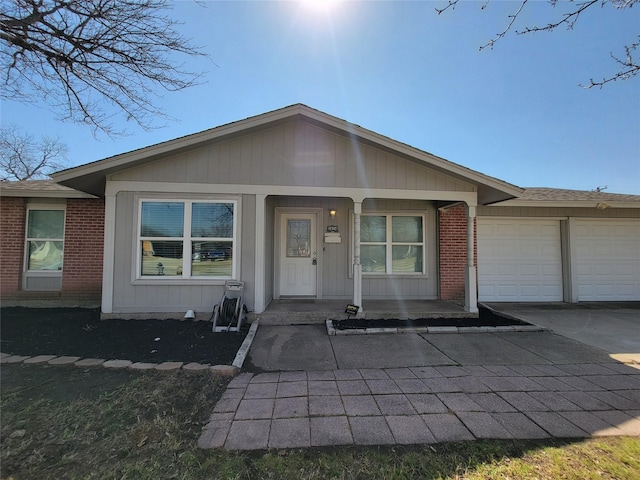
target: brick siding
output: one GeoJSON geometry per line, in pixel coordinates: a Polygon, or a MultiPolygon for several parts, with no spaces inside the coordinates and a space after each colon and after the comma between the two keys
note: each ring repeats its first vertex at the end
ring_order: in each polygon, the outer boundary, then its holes
{"type": "MultiPolygon", "coordinates": [[[[465,293],[465,270],[467,262],[467,218],[465,205],[458,205],[439,212],[439,237],[440,299],[445,300],[464,303],[465,293]]],[[[476,225],[474,225],[474,264],[477,265],[477,250],[476,225]]]]}
{"type": "Polygon", "coordinates": [[[99,306],[101,297],[103,257],[104,225],[104,201],[100,199],[67,199],[66,211],[63,275],[61,292],[22,291],[22,271],[24,259],[25,238],[26,202],[24,198],[12,197],[3,197],[0,202],[1,234],[0,259],[0,299],[3,306],[17,305],[32,306],[99,306]]]}

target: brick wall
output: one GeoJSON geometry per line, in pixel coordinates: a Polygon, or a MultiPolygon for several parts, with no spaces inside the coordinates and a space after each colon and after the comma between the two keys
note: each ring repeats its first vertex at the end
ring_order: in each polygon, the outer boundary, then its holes
{"type": "Polygon", "coordinates": [[[98,304],[101,296],[103,259],[104,225],[104,201],[100,199],[69,199],[67,203],[64,254],[64,266],[62,284],[62,296],[82,300],[95,299],[98,304]]]}
{"type": "MultiPolygon", "coordinates": [[[[466,206],[462,204],[439,212],[439,240],[440,299],[464,303],[465,293],[465,269],[467,262],[467,225],[466,206]]],[[[477,264],[477,251],[476,228],[474,224],[474,264],[477,264]]]]}
{"type": "Polygon", "coordinates": [[[26,211],[24,198],[16,197],[1,197],[0,202],[0,300],[5,304],[4,300],[16,296],[20,291],[21,287],[24,250],[25,221],[26,211]]]}
{"type": "Polygon", "coordinates": [[[25,242],[26,199],[16,197],[3,197],[0,201],[0,301],[3,306],[19,305],[44,307],[79,306],[99,306],[101,297],[104,230],[104,201],[100,199],[67,199],[62,289],[58,292],[22,291],[22,276],[25,242]]]}

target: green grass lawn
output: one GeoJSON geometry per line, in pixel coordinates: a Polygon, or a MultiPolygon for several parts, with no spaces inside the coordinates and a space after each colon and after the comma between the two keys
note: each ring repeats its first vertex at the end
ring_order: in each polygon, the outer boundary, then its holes
{"type": "Polygon", "coordinates": [[[583,441],[486,441],[402,447],[350,447],[233,453],[220,450],[199,450],[196,443],[217,399],[225,389],[228,380],[207,374],[173,373],[151,373],[37,366],[3,365],[1,369],[1,449],[0,478],[5,479],[256,479],[581,479],[640,479],[640,438],[602,438],[583,441]]]}

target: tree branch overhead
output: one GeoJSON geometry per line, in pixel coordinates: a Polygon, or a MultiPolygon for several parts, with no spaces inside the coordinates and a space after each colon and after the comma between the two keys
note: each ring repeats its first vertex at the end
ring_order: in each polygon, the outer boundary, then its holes
{"type": "Polygon", "coordinates": [[[0,64],[4,72],[2,96],[9,99],[30,102],[41,102],[44,96],[51,107],[64,107],[61,119],[88,124],[97,131],[113,134],[119,133],[112,124],[116,111],[145,129],[152,128],[154,119],[166,116],[153,103],[158,88],[170,91],[182,90],[200,82],[201,74],[187,71],[175,58],[205,56],[177,31],[179,24],[167,15],[171,3],[166,0],[0,0],[0,41],[4,46],[0,50],[0,64]]]}

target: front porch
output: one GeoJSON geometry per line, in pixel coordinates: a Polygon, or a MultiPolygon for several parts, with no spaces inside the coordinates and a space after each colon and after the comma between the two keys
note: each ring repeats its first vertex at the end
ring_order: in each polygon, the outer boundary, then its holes
{"type": "MultiPolygon", "coordinates": [[[[326,319],[345,319],[349,317],[345,312],[348,300],[291,299],[272,300],[263,313],[249,315],[250,320],[259,319],[262,325],[280,325],[301,324],[324,323],[326,319]]],[[[450,302],[439,300],[365,300],[363,306],[364,310],[362,314],[365,318],[376,319],[386,318],[391,319],[445,318],[478,318],[478,312],[467,312],[463,306],[450,302]]]]}

